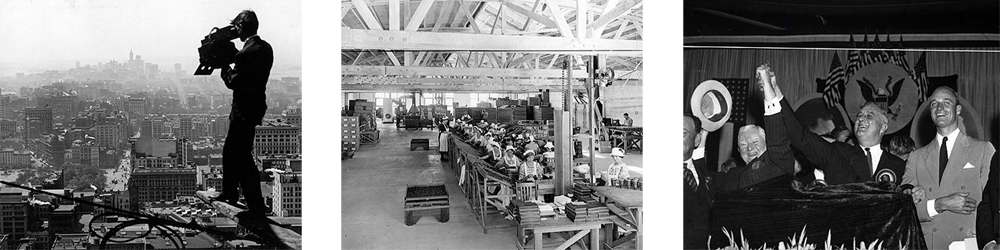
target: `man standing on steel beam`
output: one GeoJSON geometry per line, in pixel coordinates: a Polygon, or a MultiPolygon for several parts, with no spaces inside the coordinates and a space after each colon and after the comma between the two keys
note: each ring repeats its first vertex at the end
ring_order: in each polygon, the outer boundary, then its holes
{"type": "Polygon", "coordinates": [[[222,69],[222,78],[228,88],[233,90],[233,101],[230,116],[230,125],[224,146],[223,157],[223,189],[217,200],[236,205],[239,198],[238,186],[241,190],[250,214],[263,216],[268,213],[260,188],[260,175],[253,156],[253,143],[256,126],[260,124],[267,108],[265,91],[273,60],[273,51],[271,45],[260,38],[257,34],[259,24],[256,14],[251,10],[244,10],[232,20],[232,24],[237,30],[240,40],[245,42],[244,47],[235,54],[235,65],[231,70],[228,65],[222,69]]]}

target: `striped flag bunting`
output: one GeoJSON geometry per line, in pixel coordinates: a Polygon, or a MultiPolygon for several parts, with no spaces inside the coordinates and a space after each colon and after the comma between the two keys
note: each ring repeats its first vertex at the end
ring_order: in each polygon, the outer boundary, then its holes
{"type": "Polygon", "coordinates": [[[918,92],[918,105],[922,103],[926,99],[927,95],[926,96],[928,85],[927,87],[926,57],[926,52],[922,52],[914,67],[913,71],[916,77],[914,79],[916,83],[918,92]]]}
{"type": "Polygon", "coordinates": [[[830,71],[826,80],[826,84],[823,91],[823,97],[827,107],[833,109],[838,105],[843,106],[843,99],[842,95],[844,91],[845,73],[839,58],[838,54],[834,51],[834,57],[832,61],[830,71]]]}

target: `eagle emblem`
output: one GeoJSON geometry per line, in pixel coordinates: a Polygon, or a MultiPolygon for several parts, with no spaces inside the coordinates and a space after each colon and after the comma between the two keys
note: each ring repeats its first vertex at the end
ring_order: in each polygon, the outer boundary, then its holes
{"type": "Polygon", "coordinates": [[[851,127],[857,118],[856,115],[865,103],[871,102],[886,110],[889,123],[889,127],[885,134],[891,134],[905,127],[912,119],[918,106],[917,89],[916,83],[902,67],[886,63],[872,63],[856,71],[846,83],[844,94],[844,108],[852,122],[851,127]]]}

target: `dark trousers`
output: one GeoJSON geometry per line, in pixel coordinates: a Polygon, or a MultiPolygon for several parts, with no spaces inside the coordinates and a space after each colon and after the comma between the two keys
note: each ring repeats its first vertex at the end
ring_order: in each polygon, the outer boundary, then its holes
{"type": "Polygon", "coordinates": [[[238,186],[242,191],[249,210],[256,212],[263,212],[267,210],[260,189],[260,174],[253,158],[253,144],[256,126],[261,122],[266,106],[259,110],[241,110],[234,105],[230,115],[230,125],[223,151],[223,195],[227,196],[222,198],[232,201],[237,201],[239,197],[238,186]]]}

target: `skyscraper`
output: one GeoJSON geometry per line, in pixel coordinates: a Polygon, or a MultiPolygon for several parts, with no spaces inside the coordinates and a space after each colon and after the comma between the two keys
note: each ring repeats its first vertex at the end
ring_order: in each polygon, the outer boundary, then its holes
{"type": "Polygon", "coordinates": [[[192,131],[192,116],[188,116],[184,115],[186,116],[181,116],[179,120],[179,128],[178,139],[185,138],[193,138],[192,131]]]}

